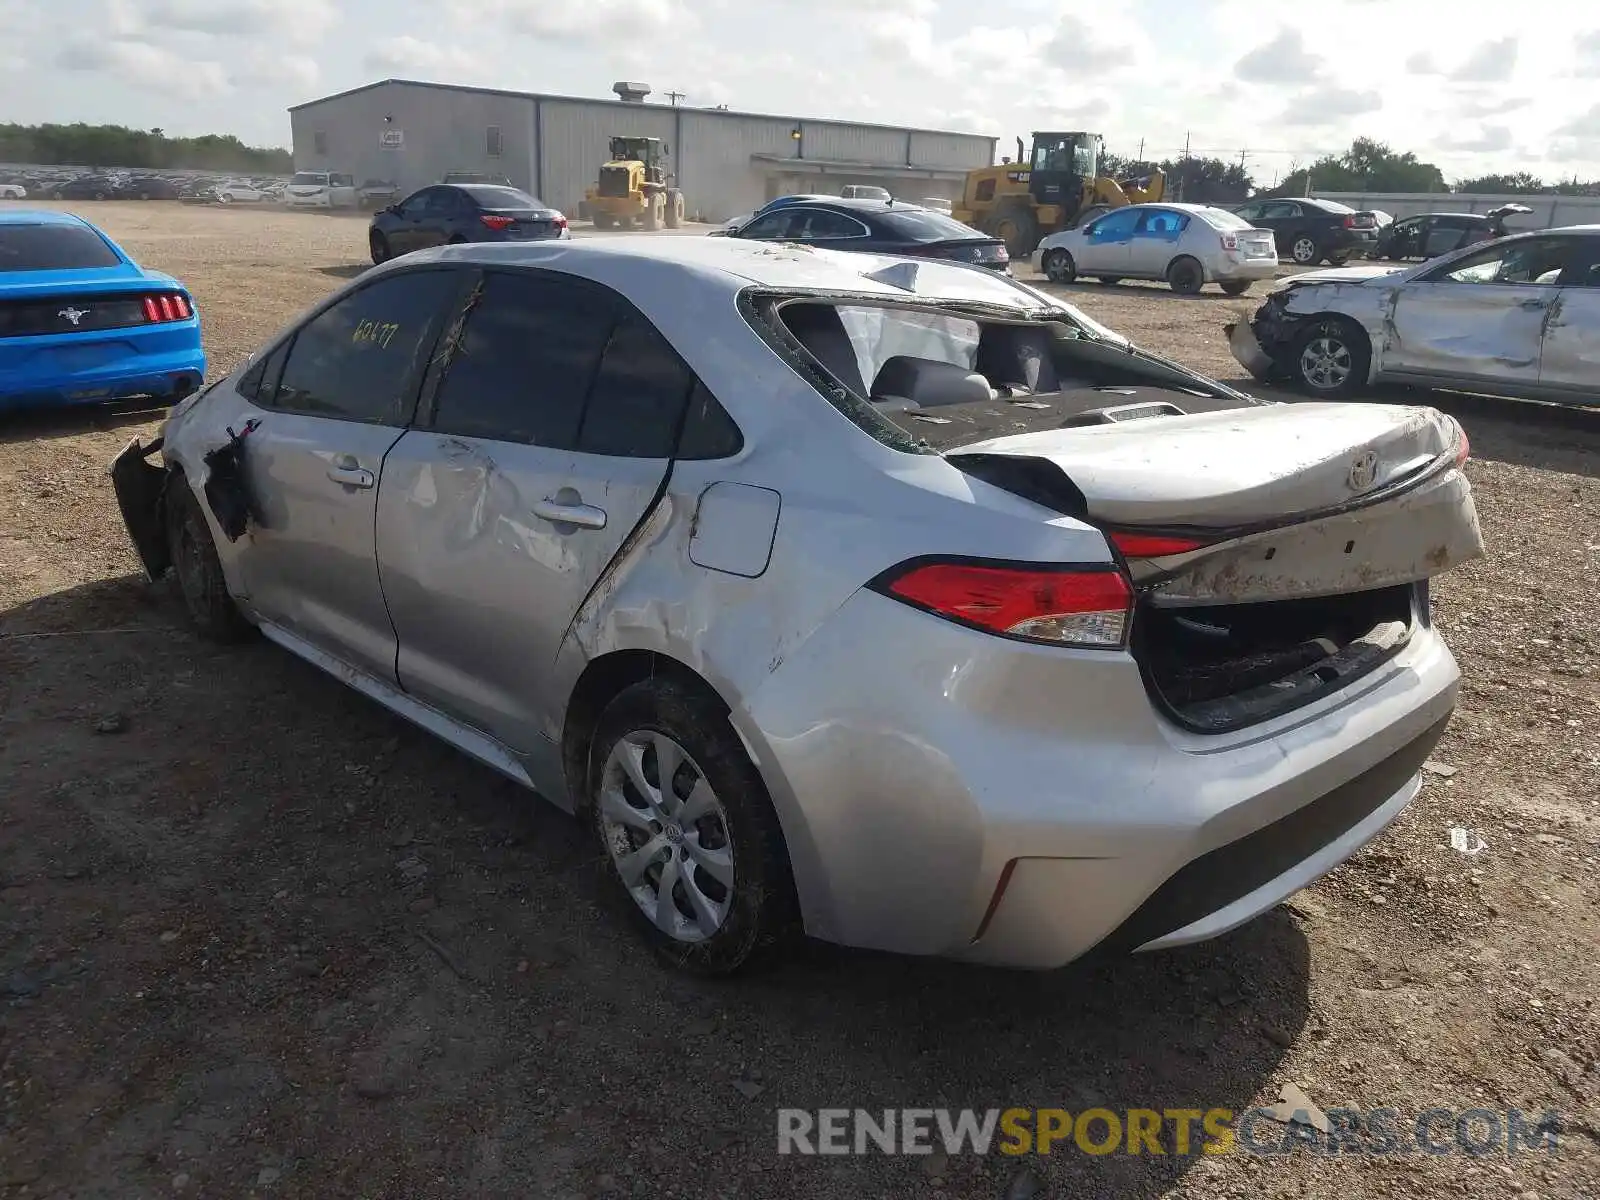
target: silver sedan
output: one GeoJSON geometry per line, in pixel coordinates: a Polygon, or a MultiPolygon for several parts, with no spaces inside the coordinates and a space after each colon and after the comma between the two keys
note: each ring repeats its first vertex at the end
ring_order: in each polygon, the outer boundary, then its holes
{"type": "Polygon", "coordinates": [[[1056,283],[1070,283],[1080,277],[1097,278],[1110,284],[1126,278],[1166,281],[1174,292],[1196,294],[1208,283],[1216,282],[1227,295],[1243,295],[1256,281],[1274,278],[1279,264],[1273,233],[1254,228],[1241,218],[1223,209],[1193,204],[1132,204],[1116,209],[1082,225],[1045,237],[1033,255],[1033,266],[1056,283]]]}
{"type": "Polygon", "coordinates": [[[1266,404],[1143,351],[1041,291],[981,268],[702,237],[448,246],[370,270],[172,413],[157,444],[129,443],[111,473],[131,538],[152,578],[174,570],[193,621],[212,638],[261,635],[584,820],[609,883],[654,950],[684,969],[727,973],[805,933],[844,944],[1034,968],[1058,967],[1095,947],[1128,951],[1189,943],[1236,927],[1324,874],[1385,828],[1419,791],[1419,769],[1456,704],[1458,669],[1428,615],[1428,578],[1482,553],[1457,424],[1430,408],[1266,404]]]}
{"type": "Polygon", "coordinates": [[[1291,382],[1319,398],[1345,398],[1380,382],[1457,389],[1514,397],[1593,405],[1600,371],[1600,226],[1581,226],[1520,234],[1473,246],[1413,267],[1352,267],[1299,274],[1270,293],[1251,321],[1225,325],[1234,357],[1260,380],[1291,382]]]}

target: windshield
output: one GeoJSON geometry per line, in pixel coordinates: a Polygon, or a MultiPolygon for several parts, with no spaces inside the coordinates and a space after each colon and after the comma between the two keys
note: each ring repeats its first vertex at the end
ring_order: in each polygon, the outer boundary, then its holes
{"type": "Polygon", "coordinates": [[[1314,202],[1325,211],[1342,214],[1350,214],[1357,211],[1352,208],[1339,202],[1328,200],[1319,199],[1314,202]]]}
{"type": "Polygon", "coordinates": [[[910,242],[922,244],[954,240],[982,239],[987,236],[945,214],[923,209],[893,209],[880,214],[878,221],[897,236],[910,242]]]}
{"type": "Polygon", "coordinates": [[[482,207],[492,209],[534,209],[546,207],[543,203],[524,191],[512,187],[485,185],[469,185],[460,188],[482,207]]]}
{"type": "Polygon", "coordinates": [[[117,266],[121,260],[105,241],[90,228],[71,225],[44,225],[0,224],[0,275],[10,272],[83,269],[117,266]]]}
{"type": "Polygon", "coordinates": [[[312,186],[326,186],[328,182],[328,177],[326,173],[298,172],[292,176],[291,185],[312,186]]]}

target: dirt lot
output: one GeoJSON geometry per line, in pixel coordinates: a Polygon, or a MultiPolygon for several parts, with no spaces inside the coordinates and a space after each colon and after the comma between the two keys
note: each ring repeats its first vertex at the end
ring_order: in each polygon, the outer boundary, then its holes
{"type": "MultiPolygon", "coordinates": [[[[189,634],[170,588],[145,585],[121,529],[103,468],[129,435],[154,433],[157,413],[97,412],[0,422],[0,1196],[170,1196],[1191,1197],[1600,1196],[1600,909],[1600,432],[1481,404],[1462,409],[1476,456],[1470,469],[1491,554],[1437,585],[1437,616],[1463,663],[1464,698],[1421,796],[1390,833],[1324,882],[1235,934],[1202,947],[1047,975],[1012,974],[811,947],[775,975],[718,986],[685,981],[652,966],[602,899],[588,845],[567,819],[267,643],[218,651],[189,634]],[[1291,1081],[1322,1107],[1561,1110],[1567,1126],[1559,1155],[1168,1156],[804,1159],[776,1155],[776,1107],[1244,1107],[1273,1104],[1291,1081]],[[1480,833],[1488,849],[1469,858],[1448,845],[1454,825],[1480,833]]],[[[213,367],[220,372],[363,263],[364,223],[322,216],[103,203],[90,211],[142,261],[184,278],[201,304],[213,367]]],[[[1088,284],[1071,293],[1095,318],[1207,371],[1237,378],[1218,327],[1255,303],[1088,284]]]]}

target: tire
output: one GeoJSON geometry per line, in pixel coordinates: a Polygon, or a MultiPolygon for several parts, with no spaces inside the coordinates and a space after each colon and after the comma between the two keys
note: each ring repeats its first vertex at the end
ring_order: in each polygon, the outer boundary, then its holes
{"type": "Polygon", "coordinates": [[[596,212],[593,217],[593,224],[596,230],[611,230],[616,228],[616,221],[614,217],[608,213],[596,212]]]}
{"type": "Polygon", "coordinates": [[[108,197],[106,192],[96,190],[98,191],[93,192],[91,198],[96,201],[105,201],[108,197]]]}
{"type": "Polygon", "coordinates": [[[995,214],[986,232],[1005,241],[1009,255],[1013,260],[1029,258],[1037,247],[1040,239],[1040,231],[1036,215],[1031,208],[1016,202],[1010,202],[1001,207],[995,214]]]}
{"type": "Polygon", "coordinates": [[[1366,333],[1352,322],[1342,317],[1328,317],[1310,323],[1294,342],[1289,364],[1295,382],[1309,394],[1319,399],[1346,399],[1366,386],[1371,362],[1371,345],[1366,333]]]}
{"type": "Polygon", "coordinates": [[[1108,286],[1114,286],[1118,284],[1122,281],[1122,277],[1116,276],[1102,276],[1097,280],[1102,284],[1108,286]]]}
{"type": "Polygon", "coordinates": [[[1057,248],[1047,251],[1042,257],[1041,265],[1046,275],[1052,282],[1060,284],[1072,284],[1077,276],[1076,264],[1070,253],[1064,249],[1057,248]]]}
{"type": "Polygon", "coordinates": [[[1245,280],[1223,281],[1220,285],[1223,292],[1230,297],[1242,296],[1249,292],[1253,285],[1252,281],[1245,280]]]}
{"type": "Polygon", "coordinates": [[[665,219],[666,228],[673,229],[680,228],[685,218],[685,202],[682,192],[676,189],[668,190],[666,198],[665,219]]]}
{"type": "Polygon", "coordinates": [[[240,641],[249,634],[251,627],[236,607],[229,593],[209,525],[185,477],[180,472],[169,476],[166,503],[168,550],[180,590],[192,621],[202,636],[214,642],[229,643],[240,641]]]}
{"type": "Polygon", "coordinates": [[[369,247],[372,260],[375,265],[381,264],[389,260],[392,256],[392,250],[385,235],[380,231],[374,230],[369,233],[369,247]]]}
{"type": "Polygon", "coordinates": [[[728,975],[776,956],[798,933],[797,905],[785,842],[764,784],[721,704],[682,681],[659,675],[623,690],[602,712],[588,756],[590,775],[583,793],[587,822],[598,844],[606,886],[629,913],[652,950],[673,967],[700,975],[728,975]],[[662,794],[657,746],[682,756],[671,786],[662,794]],[[702,812],[689,823],[673,821],[695,799],[702,812]],[[665,907],[660,885],[671,874],[665,907]]]}
{"type": "Polygon", "coordinates": [[[1205,276],[1203,267],[1195,258],[1184,256],[1173,260],[1166,271],[1166,278],[1173,292],[1184,295],[1199,294],[1205,283],[1205,276]]]}
{"type": "Polygon", "coordinates": [[[232,196],[226,193],[219,193],[216,198],[218,203],[223,204],[228,204],[232,203],[232,196]]]}
{"type": "Polygon", "coordinates": [[[1326,256],[1326,261],[1332,266],[1337,268],[1346,265],[1349,261],[1349,256],[1345,255],[1330,255],[1326,256]]]}
{"type": "Polygon", "coordinates": [[[665,196],[659,192],[647,197],[646,209],[642,219],[643,228],[647,231],[654,232],[659,231],[663,224],[665,216],[665,196]]]}
{"type": "Polygon", "coordinates": [[[1314,265],[1321,258],[1322,253],[1316,241],[1309,233],[1299,233],[1293,238],[1290,244],[1290,257],[1297,265],[1306,266],[1314,265]]]}

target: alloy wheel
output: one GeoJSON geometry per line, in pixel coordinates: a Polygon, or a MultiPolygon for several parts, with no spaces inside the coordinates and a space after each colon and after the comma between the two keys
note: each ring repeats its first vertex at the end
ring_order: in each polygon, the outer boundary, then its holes
{"type": "Polygon", "coordinates": [[[1352,356],[1349,346],[1338,336],[1318,335],[1307,342],[1300,357],[1300,369],[1303,379],[1314,388],[1325,391],[1338,388],[1348,380],[1352,369],[1352,356]]]}
{"type": "Polygon", "coordinates": [[[699,766],[676,740],[655,730],[635,730],[616,741],[601,774],[598,802],[604,840],[620,879],[642,912],[662,933],[681,943],[703,942],[717,933],[728,919],[737,882],[727,812],[699,766]]]}
{"type": "Polygon", "coordinates": [[[1315,241],[1309,237],[1302,236],[1294,242],[1291,251],[1294,261],[1301,265],[1309,265],[1315,262],[1317,257],[1317,249],[1315,241]]]}

